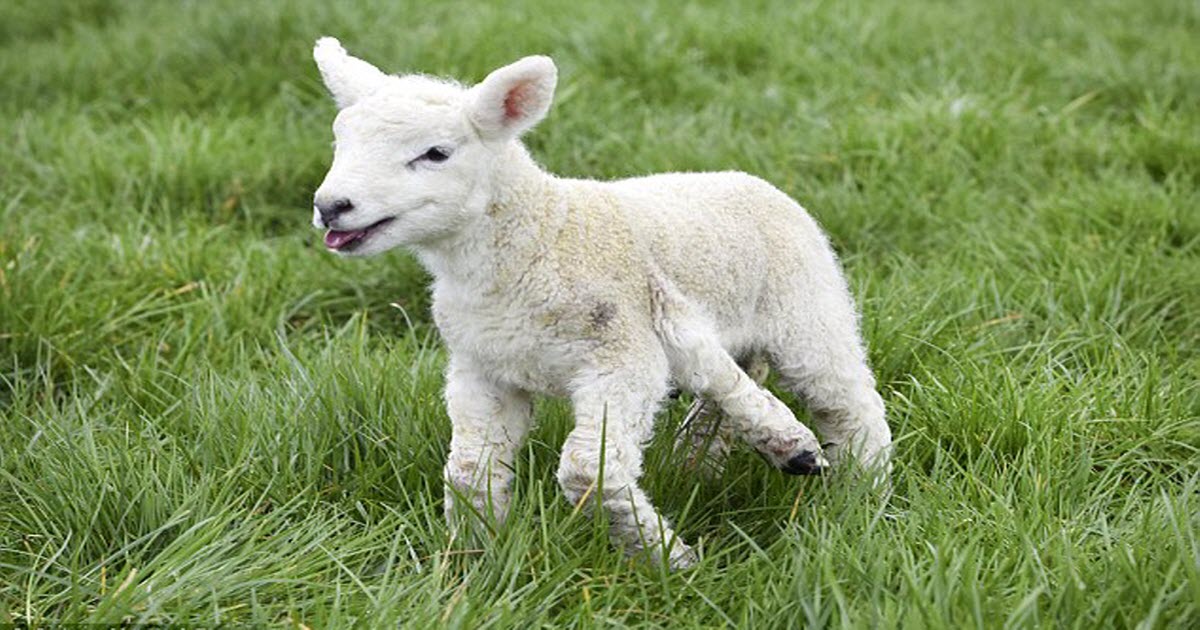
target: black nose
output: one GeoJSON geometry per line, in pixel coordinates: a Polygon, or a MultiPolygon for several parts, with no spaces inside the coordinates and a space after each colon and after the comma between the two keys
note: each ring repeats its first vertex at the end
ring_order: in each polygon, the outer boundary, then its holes
{"type": "Polygon", "coordinates": [[[326,201],[316,202],[315,205],[324,223],[328,225],[338,216],[355,208],[353,204],[348,198],[341,198],[330,201],[326,201]]]}

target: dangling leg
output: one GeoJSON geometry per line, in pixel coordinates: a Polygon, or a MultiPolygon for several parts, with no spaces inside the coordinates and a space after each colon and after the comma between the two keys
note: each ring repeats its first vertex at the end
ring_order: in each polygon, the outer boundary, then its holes
{"type": "MultiPolygon", "coordinates": [[[[677,451],[686,453],[686,466],[710,478],[714,478],[722,472],[734,438],[732,423],[721,411],[717,404],[697,395],[684,417],[676,436],[675,447],[677,451]]],[[[738,365],[761,387],[769,372],[768,364],[761,354],[756,353],[738,365]]]]}
{"type": "Polygon", "coordinates": [[[670,360],[672,374],[679,385],[716,403],[728,418],[734,431],[748,442],[778,468],[792,474],[818,474],[828,465],[814,434],[796,419],[793,413],[777,398],[747,375],[721,345],[718,336],[710,325],[660,279],[651,281],[651,301],[656,329],[670,360]]]}

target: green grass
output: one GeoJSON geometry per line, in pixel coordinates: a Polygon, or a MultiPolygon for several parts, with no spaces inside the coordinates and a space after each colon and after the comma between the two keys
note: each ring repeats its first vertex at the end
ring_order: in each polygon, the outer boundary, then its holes
{"type": "Polygon", "coordinates": [[[443,626],[656,626],[1185,627],[1200,625],[1200,43],[1200,8],[1187,0],[1072,2],[743,2],[717,9],[655,0],[579,4],[534,0],[508,10],[469,2],[125,2],[22,0],[0,4],[0,564],[0,623],[140,622],[443,626]],[[330,158],[332,109],[309,57],[313,39],[327,33],[385,68],[450,75],[472,81],[525,53],[551,53],[560,65],[560,94],[551,115],[527,140],[545,166],[564,175],[613,177],[668,170],[743,169],[769,179],[803,202],[832,235],[861,303],[867,340],[898,439],[894,498],[885,506],[846,480],[786,478],[740,450],[721,479],[704,483],[683,472],[668,443],[685,403],[671,405],[647,457],[646,488],[705,558],[694,570],[671,575],[621,557],[592,518],[574,514],[554,486],[556,451],[571,423],[567,406],[550,400],[537,406],[539,426],[518,465],[517,498],[511,524],[478,550],[451,541],[441,519],[441,471],[450,431],[439,396],[445,356],[429,317],[425,274],[407,254],[343,261],[326,254],[308,225],[311,196],[330,158]]]}

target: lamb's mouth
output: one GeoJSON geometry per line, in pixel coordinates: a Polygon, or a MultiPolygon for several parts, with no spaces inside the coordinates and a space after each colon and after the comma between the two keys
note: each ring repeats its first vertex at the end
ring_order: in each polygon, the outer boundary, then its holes
{"type": "Polygon", "coordinates": [[[392,222],[396,217],[387,217],[362,229],[346,231],[332,230],[327,231],[324,238],[324,244],[330,251],[353,251],[368,237],[380,228],[392,222]]]}

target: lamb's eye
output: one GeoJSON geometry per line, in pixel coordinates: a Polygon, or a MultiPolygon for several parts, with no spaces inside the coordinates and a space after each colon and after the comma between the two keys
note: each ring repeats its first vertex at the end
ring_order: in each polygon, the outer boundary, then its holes
{"type": "Polygon", "coordinates": [[[436,163],[445,162],[450,156],[449,150],[441,147],[432,147],[425,152],[419,159],[426,160],[436,163]]]}

